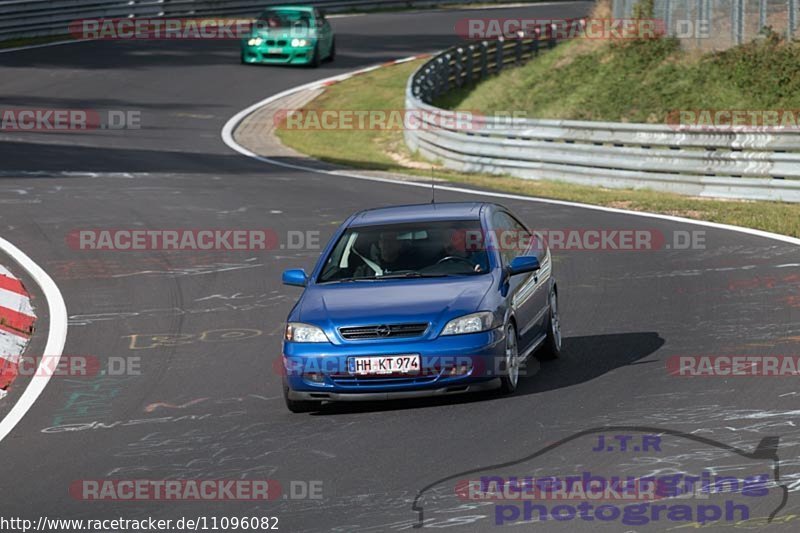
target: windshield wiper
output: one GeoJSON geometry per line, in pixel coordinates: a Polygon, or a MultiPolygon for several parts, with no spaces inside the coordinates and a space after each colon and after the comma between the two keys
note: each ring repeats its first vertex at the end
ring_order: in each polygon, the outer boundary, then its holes
{"type": "Polygon", "coordinates": [[[393,279],[416,278],[433,278],[446,277],[450,274],[435,274],[431,273],[411,272],[405,272],[407,273],[390,274],[377,277],[377,279],[393,279]]]}
{"type": "Polygon", "coordinates": [[[417,272],[408,272],[404,273],[390,274],[378,276],[366,276],[362,277],[346,278],[335,280],[330,280],[326,282],[344,282],[367,281],[377,281],[387,279],[397,279],[420,278],[438,278],[451,276],[451,274],[429,274],[417,272]]]}

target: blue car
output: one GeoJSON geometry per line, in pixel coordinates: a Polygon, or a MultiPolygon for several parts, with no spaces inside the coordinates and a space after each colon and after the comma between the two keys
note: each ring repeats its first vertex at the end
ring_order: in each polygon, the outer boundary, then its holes
{"type": "Polygon", "coordinates": [[[535,351],[538,359],[558,358],[562,349],[557,300],[558,293],[549,249],[541,238],[505,207],[490,203],[434,203],[364,210],[349,217],[336,231],[310,275],[299,269],[284,271],[282,283],[306,288],[288,317],[283,344],[284,394],[287,407],[295,413],[317,410],[323,402],[396,399],[457,394],[499,388],[510,394],[517,388],[521,369],[535,351]]]}

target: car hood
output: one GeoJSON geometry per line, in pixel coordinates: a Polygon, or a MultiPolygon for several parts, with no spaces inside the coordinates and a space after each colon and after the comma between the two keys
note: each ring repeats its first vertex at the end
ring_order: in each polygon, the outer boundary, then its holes
{"type": "Polygon", "coordinates": [[[329,331],[342,326],[371,325],[416,322],[429,322],[435,327],[455,317],[482,310],[480,304],[494,283],[494,275],[488,274],[469,277],[346,282],[311,286],[307,288],[295,313],[290,319],[319,325],[329,331]]]}
{"type": "Polygon", "coordinates": [[[290,40],[295,38],[306,39],[316,39],[316,33],[313,29],[299,28],[280,28],[268,29],[255,27],[251,32],[250,36],[255,37],[290,40]]]}

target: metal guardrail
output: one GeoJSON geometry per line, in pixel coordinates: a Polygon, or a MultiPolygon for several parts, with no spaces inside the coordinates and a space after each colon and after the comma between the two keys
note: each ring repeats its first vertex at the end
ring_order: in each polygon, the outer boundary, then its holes
{"type": "MultiPolygon", "coordinates": [[[[82,19],[104,19],[174,17],[184,18],[219,15],[242,15],[254,17],[263,9],[271,5],[288,4],[312,4],[329,12],[345,11],[352,9],[373,9],[441,5],[452,3],[464,3],[466,0],[319,0],[313,1],[263,0],[0,0],[0,41],[15,38],[69,34],[69,23],[82,19]]],[[[501,0],[483,0],[488,3],[495,3],[501,0]]]]}
{"type": "Polygon", "coordinates": [[[430,105],[437,97],[535,57],[543,48],[552,47],[552,40],[492,40],[454,47],[428,60],[408,79],[405,101],[406,110],[419,116],[420,128],[405,129],[405,140],[410,149],[449,168],[460,171],[507,175],[530,179],[550,179],[613,188],[646,188],[696,196],[800,202],[800,134],[793,131],[747,132],[727,132],[681,131],[667,125],[511,118],[507,117],[472,117],[467,127],[459,126],[459,113],[430,105]]]}

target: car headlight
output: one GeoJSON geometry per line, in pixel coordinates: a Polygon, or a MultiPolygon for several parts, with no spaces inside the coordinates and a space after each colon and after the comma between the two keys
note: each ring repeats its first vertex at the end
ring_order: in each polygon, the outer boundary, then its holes
{"type": "Polygon", "coordinates": [[[311,343],[330,342],[322,329],[316,326],[308,324],[293,322],[287,324],[285,332],[285,340],[290,342],[307,343],[311,343]]]}
{"type": "Polygon", "coordinates": [[[248,41],[248,45],[251,46],[258,46],[262,44],[264,40],[259,37],[255,37],[257,38],[252,38],[248,41]]]}
{"type": "Polygon", "coordinates": [[[494,315],[490,312],[479,312],[460,317],[452,320],[447,323],[441,335],[453,335],[475,333],[485,331],[491,329],[494,321],[494,315]]]}
{"type": "Polygon", "coordinates": [[[292,39],[291,44],[292,47],[303,47],[308,45],[308,41],[305,39],[300,39],[294,38],[296,39],[292,39]]]}

